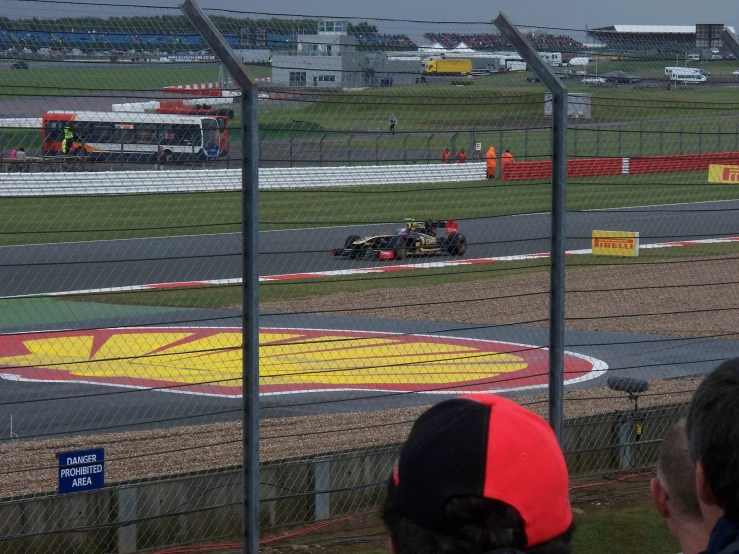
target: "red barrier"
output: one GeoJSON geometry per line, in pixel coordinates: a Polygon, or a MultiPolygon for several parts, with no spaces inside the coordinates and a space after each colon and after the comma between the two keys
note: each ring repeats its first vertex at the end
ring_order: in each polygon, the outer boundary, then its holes
{"type": "MultiPolygon", "coordinates": [[[[613,175],[622,174],[622,158],[584,158],[582,159],[569,159],[567,165],[567,177],[579,177],[613,175]]],[[[524,180],[549,179],[551,175],[551,162],[547,161],[525,162],[511,162],[507,164],[504,170],[503,180],[511,181],[524,180]]]]}
{"type": "MultiPolygon", "coordinates": [[[[707,170],[710,164],[739,164],[739,152],[724,152],[718,153],[671,155],[655,156],[636,158],[585,158],[568,160],[567,167],[567,177],[582,177],[629,174],[659,173],[689,171],[707,170]]],[[[509,181],[551,179],[551,162],[547,160],[531,162],[511,162],[504,167],[503,180],[509,181]]]]}
{"type": "Polygon", "coordinates": [[[707,170],[710,164],[739,164],[739,152],[725,152],[721,153],[695,154],[658,156],[639,158],[631,158],[629,164],[629,174],[635,174],[688,171],[707,170]]]}

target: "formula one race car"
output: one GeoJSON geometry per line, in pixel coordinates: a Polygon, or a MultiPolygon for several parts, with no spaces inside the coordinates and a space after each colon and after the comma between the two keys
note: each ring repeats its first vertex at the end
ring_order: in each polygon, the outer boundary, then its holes
{"type": "Polygon", "coordinates": [[[344,248],[335,249],[331,252],[333,256],[343,256],[353,259],[369,256],[384,260],[400,260],[408,256],[447,254],[461,256],[466,252],[467,244],[467,238],[458,232],[458,223],[452,220],[445,220],[416,221],[411,219],[406,221],[406,226],[395,233],[363,237],[352,235],[345,240],[344,248]],[[437,231],[440,227],[447,232],[441,237],[437,236],[437,231]]]}

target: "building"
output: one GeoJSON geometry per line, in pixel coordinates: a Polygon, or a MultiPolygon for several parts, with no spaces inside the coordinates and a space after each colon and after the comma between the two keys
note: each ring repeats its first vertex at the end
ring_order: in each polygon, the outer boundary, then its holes
{"type": "MultiPolygon", "coordinates": [[[[727,55],[718,37],[724,28],[724,24],[699,24],[697,25],[667,26],[659,25],[614,25],[590,29],[588,33],[588,39],[602,44],[605,49],[611,48],[623,51],[635,51],[653,53],[678,54],[686,55],[691,54],[698,54],[705,59],[709,59],[713,54],[727,55]]],[[[733,27],[725,26],[730,32],[735,33],[733,27]]]]}
{"type": "Polygon", "coordinates": [[[274,52],[272,60],[272,85],[277,86],[301,88],[333,88],[342,89],[409,84],[414,83],[424,69],[421,61],[412,57],[392,57],[381,51],[358,50],[356,37],[347,33],[348,23],[339,21],[319,21],[318,35],[298,35],[296,50],[288,52],[274,52]]]}

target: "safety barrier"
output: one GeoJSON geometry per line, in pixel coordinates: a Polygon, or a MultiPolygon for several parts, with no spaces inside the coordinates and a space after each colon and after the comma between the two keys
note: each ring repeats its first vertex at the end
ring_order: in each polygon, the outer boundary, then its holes
{"type": "MultiPolygon", "coordinates": [[[[739,164],[739,152],[673,155],[667,155],[632,158],[592,158],[570,159],[567,164],[567,177],[585,177],[630,174],[661,173],[707,170],[710,164],[739,164]]],[[[546,179],[551,178],[551,164],[549,160],[529,162],[511,162],[504,167],[503,180],[512,181],[546,179]]]]}
{"type": "MultiPolygon", "coordinates": [[[[44,196],[105,195],[148,193],[240,191],[241,169],[220,169],[199,171],[185,170],[106,172],[79,172],[0,174],[0,197],[44,196]]],[[[260,190],[322,187],[333,186],[337,187],[394,184],[415,184],[473,181],[485,179],[485,163],[427,164],[282,168],[260,168],[260,190]]],[[[641,158],[587,158],[568,161],[568,177],[579,177],[706,170],[711,163],[739,164],[739,151],[707,154],[654,156],[641,158]]],[[[551,163],[547,161],[512,162],[506,165],[502,180],[509,181],[547,179],[551,177],[551,163]]]]}
{"type": "MultiPolygon", "coordinates": [[[[202,192],[236,191],[241,189],[241,169],[195,170],[181,170],[106,172],[13,173],[0,175],[0,197],[100,195],[115,195],[145,193],[202,192]]],[[[369,185],[434,183],[472,181],[485,179],[485,163],[439,164],[281,168],[260,168],[260,189],[288,189],[335,186],[339,187],[369,185]]]]}

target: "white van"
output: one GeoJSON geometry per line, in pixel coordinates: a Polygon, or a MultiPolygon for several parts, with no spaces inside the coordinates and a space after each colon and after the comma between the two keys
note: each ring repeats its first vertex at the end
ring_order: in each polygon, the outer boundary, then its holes
{"type": "Polygon", "coordinates": [[[671,79],[671,74],[675,73],[679,75],[690,75],[701,76],[702,74],[699,68],[695,68],[676,66],[665,67],[665,76],[671,79]]]}
{"type": "MultiPolygon", "coordinates": [[[[702,74],[698,71],[697,72],[677,71],[673,70],[669,75],[670,81],[675,84],[680,83],[703,83],[707,80],[706,76],[702,74]]],[[[689,68],[682,68],[685,69],[691,69],[689,68]]]]}
{"type": "Polygon", "coordinates": [[[687,53],[686,58],[688,61],[699,61],[700,59],[700,55],[698,54],[688,54],[687,53]]]}

